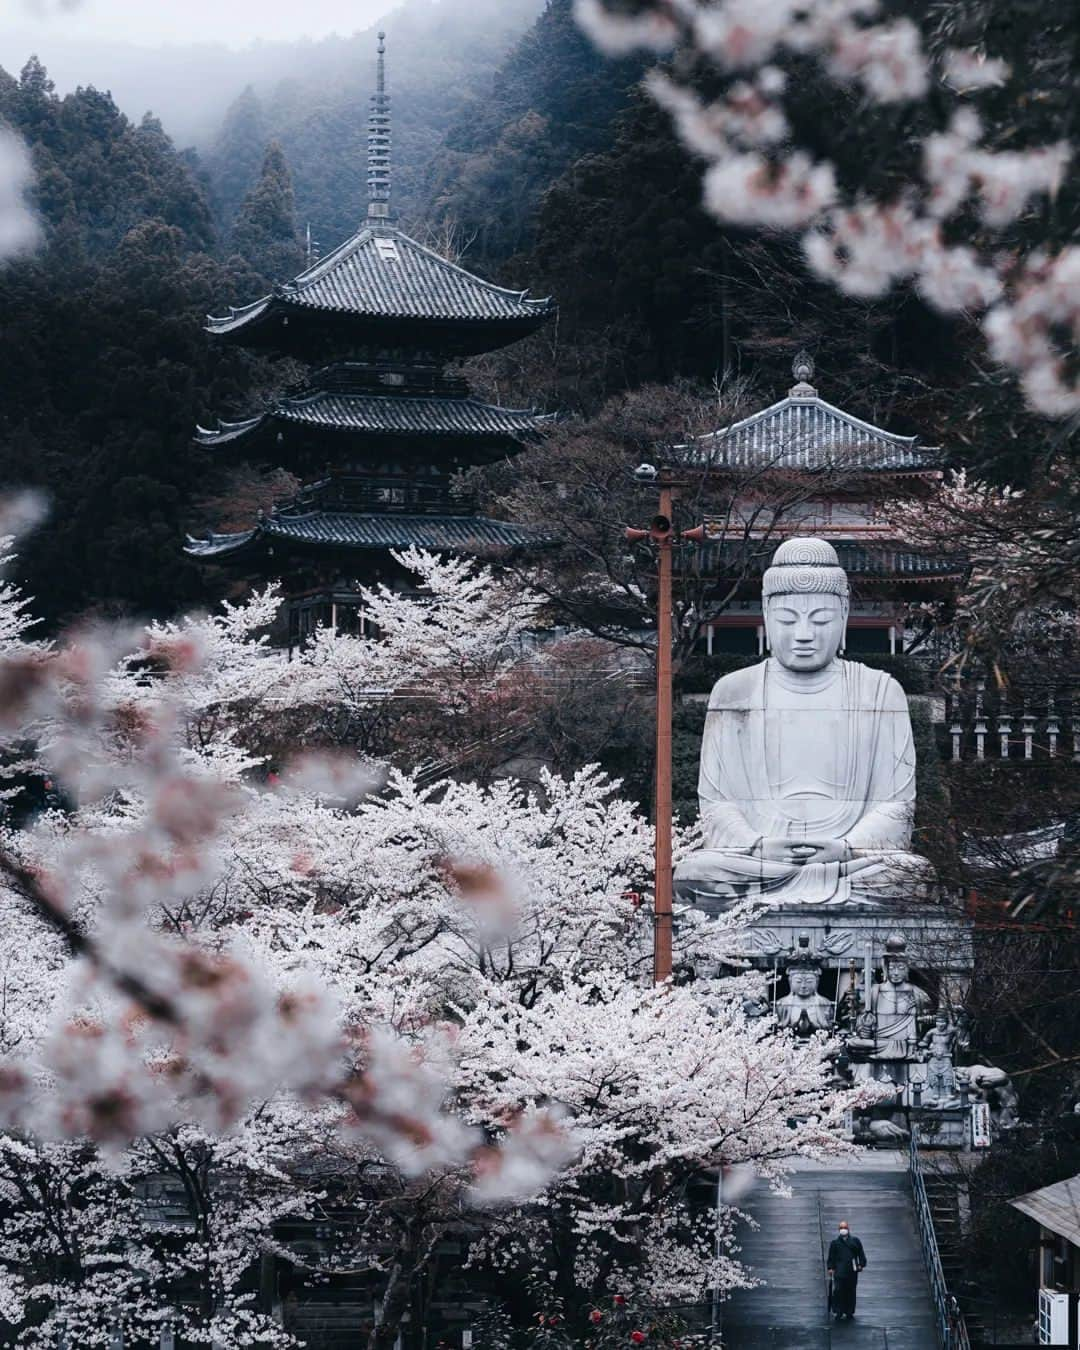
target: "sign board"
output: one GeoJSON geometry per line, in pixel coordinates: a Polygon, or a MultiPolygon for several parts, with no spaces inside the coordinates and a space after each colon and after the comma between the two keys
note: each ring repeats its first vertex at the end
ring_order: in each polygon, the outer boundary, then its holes
{"type": "Polygon", "coordinates": [[[989,1148],[991,1144],[991,1123],[990,1108],[987,1102],[977,1102],[972,1105],[971,1114],[972,1147],[976,1149],[989,1148]]]}

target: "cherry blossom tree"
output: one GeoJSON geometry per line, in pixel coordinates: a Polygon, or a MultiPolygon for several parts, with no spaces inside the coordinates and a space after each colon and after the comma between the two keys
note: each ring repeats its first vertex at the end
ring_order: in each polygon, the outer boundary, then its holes
{"type": "Polygon", "coordinates": [[[852,1093],[834,1088],[824,1041],[797,1042],[740,1012],[749,975],[723,981],[743,913],[718,923],[688,911],[678,924],[677,963],[701,976],[686,988],[652,989],[649,824],[595,768],[537,782],[435,780],[346,751],[297,756],[269,780],[265,752],[277,720],[338,703],[351,649],[362,672],[352,694],[358,707],[393,696],[420,676],[436,705],[454,715],[475,681],[496,680],[521,657],[521,638],[537,620],[531,597],[503,594],[487,573],[415,556],[430,591],[423,601],[379,591],[369,598],[384,640],[352,646],[326,635],[303,660],[287,662],[261,636],[278,600],[271,590],[213,615],[131,632],[82,633],[49,648],[27,642],[17,590],[0,593],[4,732],[59,782],[63,805],[0,838],[0,1113],[9,1135],[0,1153],[0,1184],[12,1217],[0,1239],[0,1313],[34,1344],[107,1344],[118,1329],[140,1338],[168,1325],[198,1344],[290,1343],[256,1295],[251,1271],[274,1263],[319,1278],[361,1270],[381,1308],[371,1347],[392,1345],[416,1285],[446,1234],[469,1233],[478,1269],[500,1259],[532,1273],[546,1269],[559,1233],[561,1291],[571,1317],[604,1290],[650,1288],[660,1303],[745,1282],[731,1245],[731,1214],[694,1206],[691,1179],[708,1168],[743,1163],[778,1185],[786,1158],[842,1149],[836,1125],[852,1093]],[[316,1257],[281,1237],[282,1223],[313,1221],[333,1210],[338,1238],[316,1257]]]}
{"type": "Polygon", "coordinates": [[[654,97],[671,113],[687,147],[706,162],[704,197],[707,208],[723,223],[796,232],[812,271],[855,297],[878,297],[899,282],[910,282],[926,302],[946,313],[979,314],[992,357],[1017,373],[1030,406],[1051,417],[1067,417],[1080,409],[1080,392],[1069,360],[1080,330],[1080,252],[1070,243],[1051,243],[1042,213],[1066,179],[1074,148],[1034,115],[1018,126],[1017,110],[1039,104],[1040,95],[1057,102],[1063,74],[1049,47],[1057,27],[1051,24],[1013,70],[999,44],[1008,39],[1008,25],[993,25],[979,5],[932,7],[901,16],[875,0],[576,0],[579,21],[612,54],[647,49],[674,60],[648,80],[654,97]],[[855,114],[845,128],[853,143],[842,158],[822,147],[819,120],[798,116],[799,92],[809,77],[855,114]]]}

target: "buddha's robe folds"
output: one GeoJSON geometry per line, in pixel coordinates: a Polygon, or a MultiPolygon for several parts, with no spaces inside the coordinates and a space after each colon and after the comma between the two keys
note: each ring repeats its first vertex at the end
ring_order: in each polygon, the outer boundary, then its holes
{"type": "Polygon", "coordinates": [[[887,898],[918,898],[934,880],[928,862],[909,851],[915,799],[915,754],[907,702],[901,687],[886,673],[843,660],[811,676],[795,675],[771,659],[718,680],[711,694],[701,755],[699,796],[706,846],[679,863],[675,877],[680,898],[751,897],[778,904],[840,904],[848,901],[877,902],[887,898]],[[852,852],[849,860],[802,864],[760,857],[761,840],[777,838],[789,841],[845,841],[852,852]]]}

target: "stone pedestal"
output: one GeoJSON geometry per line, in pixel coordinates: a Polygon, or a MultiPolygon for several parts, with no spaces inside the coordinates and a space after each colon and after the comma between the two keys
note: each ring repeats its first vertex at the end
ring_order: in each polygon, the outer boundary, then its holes
{"type": "MultiPolygon", "coordinates": [[[[812,966],[819,974],[818,992],[832,1003],[831,1027],[845,1047],[836,1064],[842,1076],[894,1084],[896,1097],[880,1103],[856,1122],[855,1138],[892,1147],[909,1134],[912,1123],[917,1123],[927,1148],[962,1149],[969,1146],[969,1107],[957,1097],[939,1106],[927,1099],[928,1045],[919,1045],[940,1010],[947,1013],[950,1029],[967,1000],[973,967],[972,923],[958,908],[944,903],[919,903],[899,897],[890,905],[787,905],[770,907],[742,930],[736,943],[739,955],[768,978],[768,1010],[777,1015],[781,1026],[794,966],[812,966]],[[879,1011],[887,1000],[895,1010],[895,990],[886,982],[889,963],[900,960],[909,1013],[897,1019],[879,1011]]],[[[719,915],[726,906],[721,900],[710,911],[719,915]]]]}

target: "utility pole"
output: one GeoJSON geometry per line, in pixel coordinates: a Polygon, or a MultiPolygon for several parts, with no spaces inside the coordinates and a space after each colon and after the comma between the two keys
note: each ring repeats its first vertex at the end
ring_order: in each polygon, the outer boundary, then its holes
{"type": "Polygon", "coordinates": [[[659,489],[658,511],[646,529],[627,527],[626,538],[632,542],[652,541],[658,555],[656,687],[655,804],[654,926],[654,981],[659,984],[668,980],[672,973],[672,937],[673,893],[672,870],[672,591],[673,549],[676,541],[702,542],[705,532],[703,526],[676,533],[673,524],[674,489],[683,485],[664,471],[643,463],[634,473],[636,481],[643,484],[655,484],[659,489]]]}

